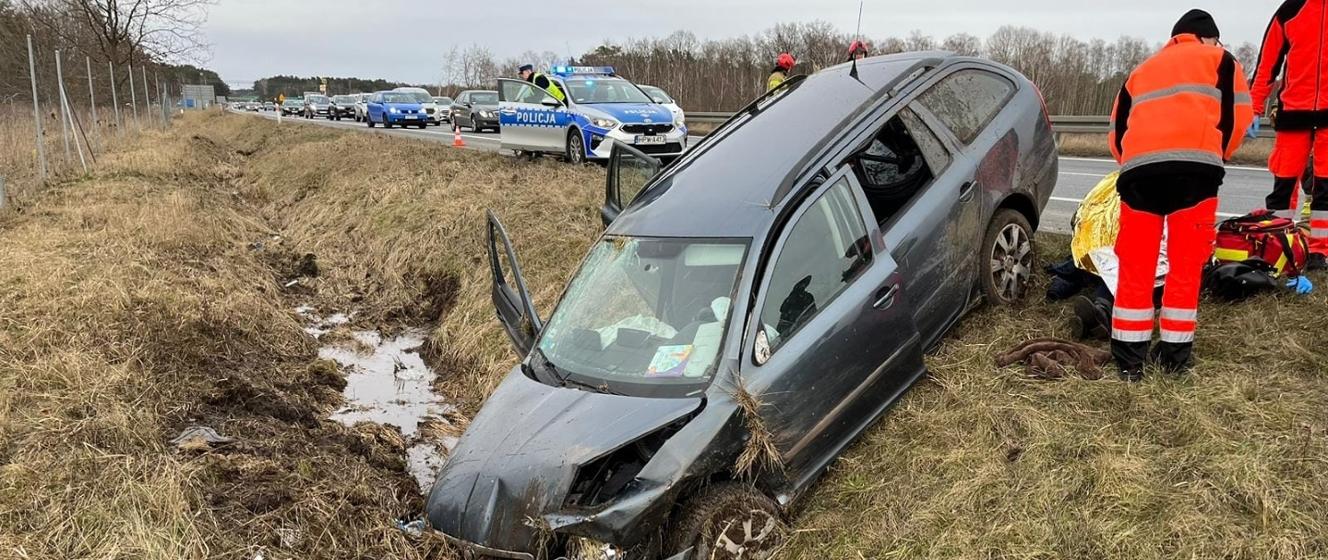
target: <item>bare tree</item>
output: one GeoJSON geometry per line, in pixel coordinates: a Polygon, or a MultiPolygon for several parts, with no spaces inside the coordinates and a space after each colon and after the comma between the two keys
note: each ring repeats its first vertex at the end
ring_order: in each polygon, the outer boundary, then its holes
{"type": "Polygon", "coordinates": [[[119,64],[138,64],[146,60],[204,62],[209,51],[202,30],[208,10],[217,0],[21,0],[35,16],[35,21],[68,43],[78,45],[89,54],[100,54],[99,61],[109,61],[119,64]],[[88,34],[94,45],[88,44],[88,34]],[[80,25],[69,25],[72,20],[80,25]]]}

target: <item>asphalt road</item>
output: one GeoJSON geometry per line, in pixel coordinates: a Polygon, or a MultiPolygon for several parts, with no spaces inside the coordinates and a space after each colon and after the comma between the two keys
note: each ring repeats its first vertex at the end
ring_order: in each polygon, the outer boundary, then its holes
{"type": "MultiPolygon", "coordinates": [[[[1071,216],[1081,200],[1103,176],[1116,168],[1115,162],[1103,159],[1061,157],[1058,181],[1051,200],[1045,209],[1040,230],[1068,233],[1071,216]]],[[[1272,176],[1265,168],[1228,166],[1225,183],[1219,193],[1219,211],[1222,217],[1236,216],[1264,206],[1263,200],[1272,183],[1272,176]]],[[[412,138],[422,138],[451,144],[454,134],[449,125],[431,126],[425,129],[379,128],[370,129],[364,124],[353,120],[331,121],[324,119],[306,119],[295,117],[284,117],[282,121],[304,125],[312,124],[337,128],[350,128],[412,138]]],[[[493,151],[499,150],[501,136],[497,133],[461,132],[468,148],[493,151]]],[[[275,120],[275,114],[266,112],[244,114],[275,120]]],[[[699,141],[701,137],[690,137],[689,144],[699,141]]]]}

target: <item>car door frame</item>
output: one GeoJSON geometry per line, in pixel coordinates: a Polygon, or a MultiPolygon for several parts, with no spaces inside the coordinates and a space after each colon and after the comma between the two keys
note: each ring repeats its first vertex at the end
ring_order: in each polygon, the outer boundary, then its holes
{"type": "Polygon", "coordinates": [[[903,314],[892,327],[906,336],[899,348],[858,382],[841,385],[843,397],[827,411],[796,444],[779,451],[786,470],[783,490],[793,495],[803,492],[853,440],[867,428],[917,380],[926,373],[922,358],[921,338],[912,325],[910,302],[896,263],[883,243],[864,194],[850,166],[842,165],[813,187],[806,185],[790,196],[792,207],[769,234],[753,281],[738,363],[740,374],[758,393],[774,384],[778,376],[800,374],[796,369],[775,370],[770,361],[781,352],[793,352],[787,346],[795,340],[803,344],[817,332],[809,327],[835,319],[821,311],[796,332],[762,364],[756,358],[756,344],[762,330],[761,317],[776,264],[794,226],[841,179],[846,179],[871,246],[871,260],[863,271],[826,306],[843,304],[853,291],[868,290],[882,310],[903,314]],[[886,268],[882,286],[863,287],[872,274],[883,274],[876,267],[886,268]],[[886,381],[900,376],[896,387],[886,381]],[[859,422],[849,422],[853,418],[861,418],[859,422]]]}
{"type": "Polygon", "coordinates": [[[612,141],[611,153],[607,166],[605,192],[605,199],[600,211],[603,224],[607,227],[625,208],[629,206],[647,190],[664,165],[659,159],[644,153],[632,146],[623,143],[612,141]],[[626,157],[633,157],[654,165],[654,170],[641,189],[631,199],[624,202],[621,196],[619,177],[619,172],[622,168],[622,159],[626,157]]]}
{"type": "Polygon", "coordinates": [[[529,354],[544,328],[526,284],[517,256],[505,228],[499,219],[492,211],[486,209],[486,239],[491,277],[491,298],[496,315],[516,353],[522,358],[529,354]],[[512,275],[512,283],[508,283],[499,250],[501,242],[501,256],[505,256],[512,275]]]}

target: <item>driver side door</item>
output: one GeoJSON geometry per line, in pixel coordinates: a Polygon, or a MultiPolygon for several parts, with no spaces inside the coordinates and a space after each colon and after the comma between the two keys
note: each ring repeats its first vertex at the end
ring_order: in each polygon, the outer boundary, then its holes
{"type": "Polygon", "coordinates": [[[486,211],[487,227],[487,245],[492,282],[491,295],[497,317],[508,337],[517,355],[523,359],[530,352],[543,327],[527,288],[514,250],[503,225],[492,211],[486,211]]]}
{"type": "Polygon", "coordinates": [[[758,307],[749,324],[743,375],[764,405],[762,413],[795,490],[816,477],[842,449],[925,371],[920,342],[908,296],[912,287],[869,224],[866,199],[847,165],[828,180],[790,218],[772,252],[761,286],[758,307]]]}
{"type": "Polygon", "coordinates": [[[567,108],[543,90],[526,81],[511,79],[499,79],[499,117],[502,149],[521,150],[544,152],[561,152],[565,147],[563,135],[569,120],[567,108]]]}

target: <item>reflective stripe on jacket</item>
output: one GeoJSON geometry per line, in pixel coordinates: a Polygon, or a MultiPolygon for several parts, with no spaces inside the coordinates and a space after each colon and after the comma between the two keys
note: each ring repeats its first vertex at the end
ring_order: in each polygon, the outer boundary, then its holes
{"type": "Polygon", "coordinates": [[[1108,140],[1112,154],[1122,166],[1121,182],[1127,182],[1133,177],[1171,172],[1221,174],[1223,165],[1236,151],[1253,119],[1250,96],[1240,64],[1222,47],[1202,44],[1194,34],[1182,34],[1174,37],[1159,51],[1133,71],[1119,93],[1113,111],[1108,140]]]}
{"type": "Polygon", "coordinates": [[[1305,130],[1328,126],[1328,80],[1323,79],[1325,62],[1328,62],[1328,11],[1323,0],[1286,0],[1275,13],[1266,30],[1258,59],[1251,80],[1251,89],[1254,106],[1262,112],[1274,86],[1274,82],[1281,77],[1283,84],[1277,100],[1278,109],[1276,127],[1280,130],[1305,130]]]}

